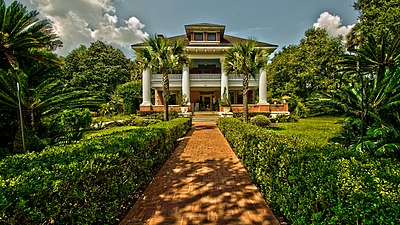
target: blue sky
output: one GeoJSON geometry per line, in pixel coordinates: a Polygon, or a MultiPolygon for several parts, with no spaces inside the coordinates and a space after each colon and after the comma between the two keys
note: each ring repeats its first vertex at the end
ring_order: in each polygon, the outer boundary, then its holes
{"type": "MultiPolygon", "coordinates": [[[[56,30],[65,46],[57,51],[61,55],[65,55],[82,44],[88,45],[95,40],[100,40],[119,48],[130,58],[133,54],[128,45],[139,42],[148,35],[161,34],[168,36],[184,34],[184,24],[201,23],[205,22],[226,25],[226,33],[232,35],[246,38],[251,37],[261,41],[279,45],[279,50],[284,46],[298,43],[304,35],[305,30],[313,27],[315,22],[320,19],[318,26],[329,30],[332,34],[349,32],[348,26],[357,22],[358,12],[352,8],[354,1],[350,0],[253,0],[246,1],[232,0],[221,0],[217,1],[207,0],[198,1],[170,0],[53,0],[21,0],[20,2],[32,9],[38,10],[42,16],[48,18],[53,21],[56,30]]],[[[6,4],[10,4],[11,0],[6,0],[6,4]]]]}

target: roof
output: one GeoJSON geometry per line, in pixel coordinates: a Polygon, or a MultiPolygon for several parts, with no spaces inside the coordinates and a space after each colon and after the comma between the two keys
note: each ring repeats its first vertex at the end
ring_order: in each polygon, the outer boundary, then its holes
{"type": "MultiPolygon", "coordinates": [[[[231,47],[234,43],[238,43],[248,41],[249,39],[242,38],[234,36],[224,34],[225,26],[216,24],[204,23],[199,23],[197,24],[193,24],[185,25],[186,34],[184,34],[167,38],[170,42],[175,43],[176,41],[180,41],[185,44],[186,47],[231,47]],[[220,42],[189,42],[188,38],[188,34],[191,31],[204,31],[217,30],[221,32],[221,38],[220,42]]],[[[257,41],[255,41],[257,47],[273,48],[277,48],[279,46],[273,44],[257,41]]],[[[132,44],[131,46],[133,49],[138,48],[145,46],[145,43],[132,44]]]]}

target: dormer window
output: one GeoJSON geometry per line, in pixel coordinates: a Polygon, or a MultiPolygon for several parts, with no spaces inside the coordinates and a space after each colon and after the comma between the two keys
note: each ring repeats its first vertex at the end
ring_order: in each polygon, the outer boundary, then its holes
{"type": "Polygon", "coordinates": [[[213,32],[195,32],[193,33],[192,34],[192,41],[201,42],[205,41],[206,42],[216,42],[218,37],[217,38],[217,33],[213,32]]]}
{"type": "Polygon", "coordinates": [[[207,41],[216,41],[217,40],[216,37],[216,33],[207,33],[207,41]]]}
{"type": "Polygon", "coordinates": [[[204,41],[203,36],[204,38],[203,33],[194,33],[194,41],[203,41],[203,39],[204,41]]]}

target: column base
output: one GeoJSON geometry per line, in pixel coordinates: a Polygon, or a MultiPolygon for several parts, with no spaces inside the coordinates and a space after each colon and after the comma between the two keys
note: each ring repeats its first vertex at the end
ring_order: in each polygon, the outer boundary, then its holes
{"type": "Polygon", "coordinates": [[[259,101],[258,105],[271,105],[266,101],[259,101]]]}
{"type": "Polygon", "coordinates": [[[141,106],[151,106],[152,105],[151,102],[147,102],[149,101],[145,102],[144,102],[139,105],[141,106]]]}

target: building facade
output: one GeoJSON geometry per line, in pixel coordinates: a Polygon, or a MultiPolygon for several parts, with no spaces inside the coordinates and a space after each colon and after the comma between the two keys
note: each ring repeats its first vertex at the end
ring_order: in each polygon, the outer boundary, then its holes
{"type": "MultiPolygon", "coordinates": [[[[224,56],[227,50],[232,47],[234,43],[247,41],[247,39],[226,35],[224,25],[202,23],[198,24],[185,25],[185,34],[168,38],[171,42],[180,41],[185,44],[185,50],[190,63],[186,66],[178,73],[169,75],[171,96],[169,104],[172,110],[178,110],[177,100],[182,96],[187,97],[191,111],[220,111],[218,101],[225,92],[229,95],[232,111],[242,111],[242,75],[227,75],[224,70],[223,66],[224,56]]],[[[288,107],[287,103],[270,105],[267,101],[267,73],[262,69],[259,74],[255,78],[250,78],[248,96],[250,112],[260,112],[283,113],[288,111],[288,107]]],[[[162,84],[162,74],[151,74],[150,69],[145,69],[143,72],[142,84],[143,82],[143,101],[140,107],[141,111],[163,111],[162,84]]],[[[273,51],[279,46],[262,42],[256,42],[257,47],[273,51]]],[[[145,47],[144,43],[132,45],[133,50],[145,47]]]]}

